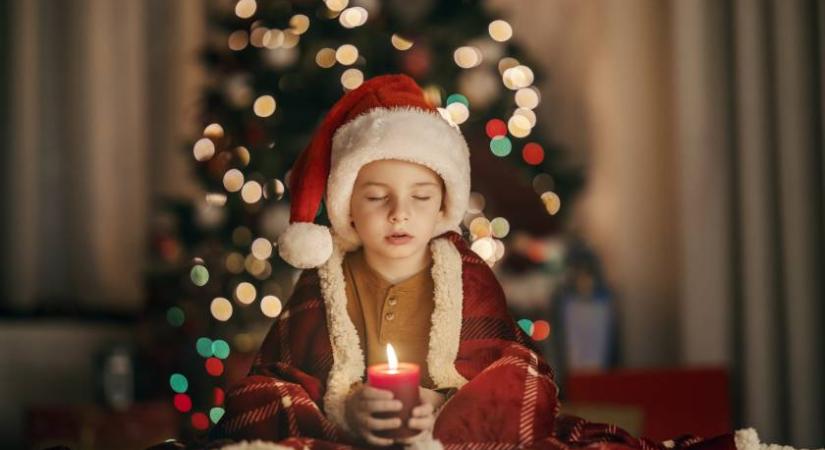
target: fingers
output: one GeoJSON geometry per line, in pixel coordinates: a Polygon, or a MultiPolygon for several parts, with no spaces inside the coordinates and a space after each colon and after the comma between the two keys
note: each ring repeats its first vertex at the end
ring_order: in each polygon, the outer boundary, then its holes
{"type": "Polygon", "coordinates": [[[377,436],[372,433],[367,431],[368,432],[364,432],[363,436],[366,442],[374,446],[388,446],[393,444],[394,442],[392,439],[384,438],[377,436]]]}
{"type": "Polygon", "coordinates": [[[422,430],[431,430],[434,426],[435,418],[431,415],[423,417],[411,418],[408,422],[408,427],[413,429],[422,430]]]}
{"type": "Polygon", "coordinates": [[[397,417],[384,419],[368,416],[363,419],[363,428],[374,431],[380,430],[384,430],[395,429],[401,427],[402,423],[401,419],[397,417]]]}
{"type": "Polygon", "coordinates": [[[365,399],[376,400],[389,400],[393,399],[393,393],[388,390],[379,389],[365,384],[362,394],[365,399]]]}
{"type": "Polygon", "coordinates": [[[428,403],[424,403],[416,407],[412,411],[412,417],[424,417],[430,415],[434,413],[434,406],[428,403]]]}
{"type": "Polygon", "coordinates": [[[365,409],[370,413],[385,412],[396,412],[401,410],[403,406],[402,402],[399,400],[365,400],[364,405],[365,409]]]}

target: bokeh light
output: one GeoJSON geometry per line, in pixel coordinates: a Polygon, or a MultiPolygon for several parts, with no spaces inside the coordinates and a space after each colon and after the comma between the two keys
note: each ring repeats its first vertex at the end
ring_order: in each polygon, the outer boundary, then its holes
{"type": "Polygon", "coordinates": [[[235,7],[235,13],[239,18],[243,19],[247,19],[251,17],[255,14],[257,8],[257,4],[255,0],[239,0],[235,7]]]}
{"type": "Polygon", "coordinates": [[[201,412],[196,412],[191,417],[191,422],[193,427],[198,430],[202,431],[208,429],[209,425],[209,419],[205,414],[201,412]]]}
{"type": "Polygon", "coordinates": [[[398,50],[403,51],[409,50],[413,46],[413,42],[397,34],[393,34],[391,38],[391,42],[394,48],[398,50]]]}
{"type": "Polygon", "coordinates": [[[228,46],[231,50],[236,51],[242,50],[248,46],[249,42],[249,36],[247,30],[236,30],[229,35],[228,40],[228,46]]]}
{"type": "Polygon", "coordinates": [[[224,137],[224,129],[220,124],[216,123],[212,123],[205,127],[203,133],[204,137],[215,140],[220,139],[224,137]]]}
{"type": "Polygon", "coordinates": [[[339,12],[345,9],[349,5],[349,0],[324,0],[325,3],[328,9],[335,12],[339,12]]]}
{"type": "Polygon", "coordinates": [[[241,196],[244,201],[249,204],[254,204],[261,200],[262,196],[262,188],[259,182],[253,181],[247,181],[243,186],[241,192],[241,196]]]}
{"type": "Polygon", "coordinates": [[[207,358],[212,356],[212,340],[206,337],[200,337],[196,342],[196,349],[198,354],[203,357],[207,358]]]}
{"type": "Polygon", "coordinates": [[[542,146],[534,142],[532,142],[527,144],[523,147],[522,154],[524,160],[527,164],[534,165],[538,165],[542,163],[545,155],[542,146]]]}
{"type": "Polygon", "coordinates": [[[470,224],[469,228],[472,235],[475,239],[492,236],[492,229],[490,221],[485,217],[481,216],[474,219],[470,224]]]}
{"type": "Polygon", "coordinates": [[[544,320],[538,320],[533,323],[533,331],[531,335],[532,338],[537,341],[541,341],[546,339],[549,337],[551,328],[549,323],[544,320]]]}
{"type": "Polygon", "coordinates": [[[173,405],[179,412],[184,413],[190,411],[192,407],[192,401],[190,396],[184,393],[179,393],[174,395],[173,400],[173,405]]]}
{"type": "Polygon", "coordinates": [[[475,192],[471,192],[468,204],[468,213],[481,213],[486,205],[486,198],[481,193],[475,192]]]}
{"type": "Polygon", "coordinates": [[[188,382],[187,378],[183,375],[179,373],[173,373],[170,377],[170,386],[173,391],[177,393],[185,393],[188,388],[188,382]]]}
{"type": "Polygon", "coordinates": [[[531,125],[528,119],[521,115],[513,115],[508,122],[508,129],[511,135],[518,138],[523,138],[530,134],[531,129],[531,125]]]}
{"type": "Polygon", "coordinates": [[[464,46],[456,49],[453,55],[455,63],[460,67],[464,69],[469,69],[480,65],[483,59],[482,53],[478,48],[469,46],[464,46]]]}
{"type": "Polygon", "coordinates": [[[471,248],[480,258],[486,261],[492,259],[495,253],[495,245],[490,238],[486,237],[485,238],[481,238],[472,243],[471,248]]]}
{"type": "Polygon", "coordinates": [[[224,403],[225,397],[225,392],[222,388],[218,387],[214,387],[213,392],[213,404],[217,405],[221,405],[224,403]]]}
{"type": "Polygon", "coordinates": [[[348,44],[344,44],[339,47],[336,51],[336,59],[340,64],[345,65],[350,65],[354,64],[357,60],[359,55],[358,49],[354,45],[348,44]]]}
{"type": "Polygon", "coordinates": [[[263,297],[261,301],[260,307],[263,314],[268,317],[273,318],[277,317],[281,313],[282,305],[280,301],[276,296],[272,295],[268,295],[263,297]]]}
{"type": "Polygon", "coordinates": [[[175,327],[180,327],[184,323],[185,319],[185,315],[183,310],[180,307],[174,306],[168,309],[167,312],[166,317],[169,324],[175,327]]]}
{"type": "Polygon", "coordinates": [[[458,93],[455,93],[448,96],[447,101],[446,100],[447,105],[458,102],[463,104],[469,108],[469,101],[466,96],[463,95],[458,93]]]}
{"type": "Polygon", "coordinates": [[[276,110],[277,104],[273,96],[269,95],[262,95],[256,99],[253,106],[253,110],[256,115],[263,118],[271,116],[276,110]]]}
{"type": "Polygon", "coordinates": [[[544,204],[547,211],[550,215],[555,215],[560,209],[561,205],[561,201],[558,195],[552,191],[548,191],[541,195],[541,199],[544,204]]]}
{"type": "Polygon", "coordinates": [[[548,174],[544,173],[540,173],[533,178],[532,183],[533,188],[535,192],[539,195],[545,192],[554,190],[554,181],[552,177],[548,174]]]}
{"type": "Polygon", "coordinates": [[[528,319],[520,319],[517,323],[528,336],[532,336],[534,326],[532,321],[528,319]]]}
{"type": "Polygon", "coordinates": [[[193,148],[193,152],[194,156],[197,161],[205,161],[210,159],[214,156],[215,152],[215,146],[213,142],[208,138],[201,138],[194,144],[193,148]]]}
{"type": "Polygon", "coordinates": [[[363,7],[357,6],[358,7],[353,7],[343,10],[339,16],[339,21],[342,26],[349,29],[358,27],[365,24],[369,15],[367,10],[363,7]]]}
{"type": "Polygon", "coordinates": [[[254,302],[257,294],[256,289],[251,283],[247,282],[240,282],[237,286],[235,290],[235,296],[236,300],[243,304],[250,304],[254,302]]]}
{"type": "Polygon", "coordinates": [[[272,254],[273,248],[272,243],[266,238],[261,237],[254,240],[251,246],[251,251],[255,258],[261,260],[265,260],[269,258],[272,254]]]}
{"type": "Polygon", "coordinates": [[[505,136],[507,132],[507,126],[505,122],[500,119],[491,119],[486,123],[485,129],[487,136],[491,139],[498,137],[505,136]]]}
{"type": "Polygon", "coordinates": [[[233,307],[231,303],[228,299],[221,297],[215,297],[210,304],[210,313],[216,320],[224,322],[229,320],[232,316],[233,312],[233,307]]]}
{"type": "Polygon", "coordinates": [[[489,24],[488,29],[489,34],[492,39],[499,42],[504,42],[510,39],[513,33],[512,28],[509,23],[503,20],[495,20],[489,24]]]}
{"type": "Polygon", "coordinates": [[[205,199],[208,205],[220,207],[225,205],[227,200],[227,196],[222,193],[207,193],[205,199]]]}
{"type": "Polygon", "coordinates": [[[223,416],[225,412],[224,408],[220,407],[214,407],[210,409],[209,414],[210,420],[211,420],[213,424],[217,424],[223,416]]]}
{"type": "Polygon", "coordinates": [[[221,339],[213,340],[212,347],[212,352],[214,356],[220,359],[227,359],[230,353],[230,348],[229,344],[225,341],[221,339]]]}
{"type": "Polygon", "coordinates": [[[224,174],[223,181],[224,188],[229,192],[236,192],[240,190],[243,186],[244,182],[244,175],[240,170],[236,169],[230,169],[224,174]]]}
{"type": "Polygon", "coordinates": [[[297,14],[292,16],[289,22],[290,27],[290,31],[298,35],[304,34],[308,30],[310,25],[310,21],[309,17],[303,14],[297,14]]]}
{"type": "Polygon", "coordinates": [[[465,122],[469,117],[469,110],[467,106],[463,103],[459,102],[453,102],[447,106],[447,110],[450,114],[452,121],[457,124],[461,124],[465,122]]]}
{"type": "Polygon", "coordinates": [[[237,146],[239,147],[235,147],[233,151],[236,156],[243,166],[247,166],[251,159],[251,155],[249,151],[246,147],[242,146],[237,146]]]}
{"type": "Polygon", "coordinates": [[[495,238],[502,239],[506,237],[509,233],[510,229],[510,225],[506,218],[501,217],[497,217],[490,222],[492,234],[495,238]]]}
{"type": "Polygon", "coordinates": [[[190,272],[190,278],[193,283],[197,286],[201,287],[207,284],[209,277],[209,273],[206,267],[202,265],[195,265],[190,272]]]}
{"type": "Polygon", "coordinates": [[[492,139],[490,143],[490,148],[493,154],[499,157],[504,157],[508,156],[511,152],[512,148],[512,144],[509,138],[505,136],[501,136],[492,139]]]}
{"type": "Polygon", "coordinates": [[[343,72],[340,79],[343,87],[347,90],[352,90],[356,89],[363,83],[364,79],[364,75],[362,71],[356,68],[350,68],[343,72]]]}
{"type": "Polygon", "coordinates": [[[205,367],[206,371],[209,375],[217,377],[224,373],[224,366],[221,360],[215,357],[209,357],[205,362],[205,367]]]}
{"type": "Polygon", "coordinates": [[[540,100],[540,96],[538,91],[535,87],[531,86],[532,87],[522,88],[517,91],[515,95],[515,101],[518,106],[522,108],[535,109],[538,105],[540,100]]]}
{"type": "Polygon", "coordinates": [[[321,48],[316,55],[315,61],[318,66],[324,68],[330,68],[334,66],[336,61],[336,51],[331,48],[321,48]]]}

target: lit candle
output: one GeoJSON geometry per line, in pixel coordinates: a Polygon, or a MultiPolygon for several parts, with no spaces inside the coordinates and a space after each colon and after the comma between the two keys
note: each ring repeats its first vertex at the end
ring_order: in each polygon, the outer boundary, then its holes
{"type": "Polygon", "coordinates": [[[419,365],[412,363],[399,363],[393,347],[388,343],[387,348],[387,364],[378,364],[368,367],[368,384],[372,387],[391,391],[396,399],[401,400],[403,406],[400,412],[388,412],[376,413],[374,417],[383,418],[399,417],[402,421],[401,427],[397,429],[376,431],[377,436],[389,438],[404,438],[417,435],[421,430],[410,429],[407,425],[413,408],[421,404],[419,393],[420,373],[419,365]]]}

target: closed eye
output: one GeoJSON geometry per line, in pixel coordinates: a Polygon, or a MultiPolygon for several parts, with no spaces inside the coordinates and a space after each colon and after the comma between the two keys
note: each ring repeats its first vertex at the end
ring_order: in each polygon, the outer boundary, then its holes
{"type": "Polygon", "coordinates": [[[424,201],[427,200],[428,200],[432,197],[414,197],[415,199],[424,201]]]}
{"type": "Polygon", "coordinates": [[[387,198],[386,196],[382,197],[368,197],[366,198],[370,201],[378,201],[383,200],[387,198]]]}

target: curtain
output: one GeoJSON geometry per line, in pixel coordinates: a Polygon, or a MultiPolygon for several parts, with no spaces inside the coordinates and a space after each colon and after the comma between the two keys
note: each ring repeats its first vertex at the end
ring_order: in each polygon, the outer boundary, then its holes
{"type": "Polygon", "coordinates": [[[546,74],[538,120],[551,123],[552,133],[567,149],[586,160],[588,185],[576,207],[576,224],[600,253],[619,300],[621,364],[626,367],[710,365],[729,367],[736,427],[755,426],[763,440],[802,447],[820,447],[825,440],[825,339],[821,324],[825,323],[825,266],[825,187],[823,148],[823,70],[825,42],[825,3],[821,0],[605,0],[597,2],[526,0],[515,6],[501,0],[491,2],[514,26],[514,38],[530,49],[546,74]]]}
{"type": "Polygon", "coordinates": [[[825,318],[823,303],[823,171],[821,50],[823,2],[738,0],[734,2],[676,2],[673,13],[676,39],[675,53],[679,123],[677,142],[681,165],[680,194],[683,280],[681,296],[682,353],[686,363],[728,361],[734,369],[734,393],[744,425],[754,425],[768,439],[804,447],[819,447],[825,440],[825,337],[820,326],[825,318]]]}
{"type": "Polygon", "coordinates": [[[200,1],[179,2],[115,0],[32,0],[7,4],[10,40],[8,73],[9,83],[9,138],[2,179],[5,185],[3,244],[4,274],[0,305],[3,309],[24,313],[38,310],[128,313],[138,312],[144,303],[143,274],[146,267],[147,234],[152,202],[159,195],[191,193],[182,161],[186,117],[196,112],[197,48],[203,25],[200,1]]]}

